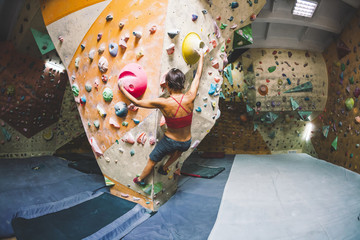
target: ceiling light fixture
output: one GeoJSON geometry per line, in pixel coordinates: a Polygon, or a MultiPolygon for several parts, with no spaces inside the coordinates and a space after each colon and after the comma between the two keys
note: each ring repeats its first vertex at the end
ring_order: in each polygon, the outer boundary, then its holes
{"type": "Polygon", "coordinates": [[[313,14],[318,4],[318,2],[311,0],[296,0],[296,1],[292,14],[295,15],[312,18],[313,14]]]}

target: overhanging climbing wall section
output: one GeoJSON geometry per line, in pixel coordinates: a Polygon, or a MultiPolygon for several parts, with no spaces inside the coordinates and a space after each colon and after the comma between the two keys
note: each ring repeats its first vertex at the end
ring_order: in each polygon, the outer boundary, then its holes
{"type": "Polygon", "coordinates": [[[69,2],[72,12],[64,7],[65,1],[51,2],[53,4],[59,4],[59,10],[65,12],[52,18],[45,1],[42,8],[45,21],[49,23],[48,30],[60,55],[64,60],[75,98],[87,136],[97,158],[98,163],[104,175],[115,183],[112,192],[117,195],[138,202],[151,209],[156,209],[174,194],[177,184],[175,171],[181,168],[182,163],[209,131],[219,116],[218,101],[222,79],[221,72],[226,61],[227,51],[231,50],[231,40],[234,30],[249,22],[250,15],[257,14],[264,5],[264,0],[252,5],[242,1],[236,6],[224,1],[215,1],[211,4],[207,1],[167,1],[163,0],[145,1],[124,1],[114,0],[97,2],[92,5],[84,4],[81,10],[76,9],[75,4],[69,2]],[[167,126],[160,127],[161,113],[157,110],[130,107],[130,103],[118,89],[117,81],[122,69],[130,63],[138,64],[147,76],[147,88],[141,98],[149,99],[168,95],[160,87],[161,76],[174,66],[186,74],[186,89],[190,86],[197,64],[196,62],[184,61],[182,47],[185,38],[192,32],[210,48],[205,58],[203,74],[199,89],[199,95],[196,99],[192,129],[193,145],[172,167],[168,176],[159,176],[155,173],[146,180],[149,185],[144,188],[140,188],[132,182],[133,178],[142,171],[157,139],[161,139],[167,126]],[[77,26],[70,25],[79,19],[77,26]],[[73,51],[66,50],[64,46],[69,46],[73,51]],[[93,6],[101,6],[100,11],[93,6]],[[84,20],[84,16],[92,16],[84,20]]]}

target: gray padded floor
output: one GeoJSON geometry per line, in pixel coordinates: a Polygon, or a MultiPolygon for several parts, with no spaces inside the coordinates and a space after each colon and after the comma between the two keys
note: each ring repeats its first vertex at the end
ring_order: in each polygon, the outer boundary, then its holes
{"type": "Polygon", "coordinates": [[[297,239],[315,240],[328,239],[340,240],[351,239],[360,239],[360,175],[345,169],[310,156],[305,154],[283,154],[279,155],[236,155],[234,161],[229,178],[226,184],[217,219],[210,235],[209,239],[297,239]]]}

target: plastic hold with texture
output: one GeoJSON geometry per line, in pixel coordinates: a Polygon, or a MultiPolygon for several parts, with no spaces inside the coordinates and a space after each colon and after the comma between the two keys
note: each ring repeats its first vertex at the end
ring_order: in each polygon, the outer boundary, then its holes
{"type": "Polygon", "coordinates": [[[103,73],[107,72],[108,68],[108,63],[107,59],[103,56],[99,59],[98,66],[98,67],[101,73],[103,73]]]}
{"type": "Polygon", "coordinates": [[[134,144],[135,143],[135,139],[133,135],[129,132],[128,131],[122,139],[122,141],[130,144],[134,144]]]}
{"type": "Polygon", "coordinates": [[[139,64],[135,63],[131,63],[127,65],[121,70],[121,71],[119,75],[119,84],[121,83],[124,87],[130,94],[136,98],[137,98],[143,95],[147,87],[147,78],[146,74],[144,70],[139,64]]]}
{"type": "Polygon", "coordinates": [[[94,137],[91,137],[89,140],[91,146],[93,151],[94,151],[97,156],[102,156],[103,154],[103,153],[99,146],[98,146],[96,141],[94,137]]]}
{"type": "Polygon", "coordinates": [[[198,34],[194,32],[189,32],[191,33],[187,34],[183,41],[182,46],[182,54],[184,59],[186,63],[191,65],[196,63],[199,59],[200,57],[196,50],[201,49],[205,49],[206,47],[205,43],[203,42],[198,34]]]}
{"type": "Polygon", "coordinates": [[[126,117],[128,112],[128,108],[125,102],[120,102],[116,103],[114,107],[115,109],[115,114],[119,117],[126,117]]]}

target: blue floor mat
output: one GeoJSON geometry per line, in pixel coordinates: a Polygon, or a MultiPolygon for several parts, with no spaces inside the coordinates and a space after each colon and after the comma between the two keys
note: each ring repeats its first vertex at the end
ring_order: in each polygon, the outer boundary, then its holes
{"type": "Polygon", "coordinates": [[[11,221],[17,210],[24,207],[33,205],[58,201],[67,197],[86,191],[94,191],[101,188],[105,188],[105,185],[103,176],[92,174],[86,174],[68,167],[68,161],[52,156],[43,156],[24,159],[0,159],[0,238],[13,236],[14,232],[11,226],[11,221]]]}
{"type": "Polygon", "coordinates": [[[234,155],[226,155],[225,158],[213,159],[203,159],[193,154],[185,161],[196,163],[204,166],[225,167],[225,170],[215,177],[211,179],[182,176],[179,181],[179,188],[175,195],[166,203],[162,206],[156,214],[124,237],[125,240],[151,240],[155,239],[159,240],[180,239],[202,240],[207,239],[215,222],[218,213],[218,209],[221,201],[223,191],[234,159],[234,155]]]}
{"type": "Polygon", "coordinates": [[[93,194],[90,192],[86,193],[82,193],[60,201],[32,206],[20,210],[12,221],[12,224],[17,240],[31,240],[35,239],[40,240],[83,239],[91,240],[106,239],[120,239],[135,227],[150,217],[150,213],[143,207],[135,203],[120,198],[107,193],[99,193],[93,194]]]}

